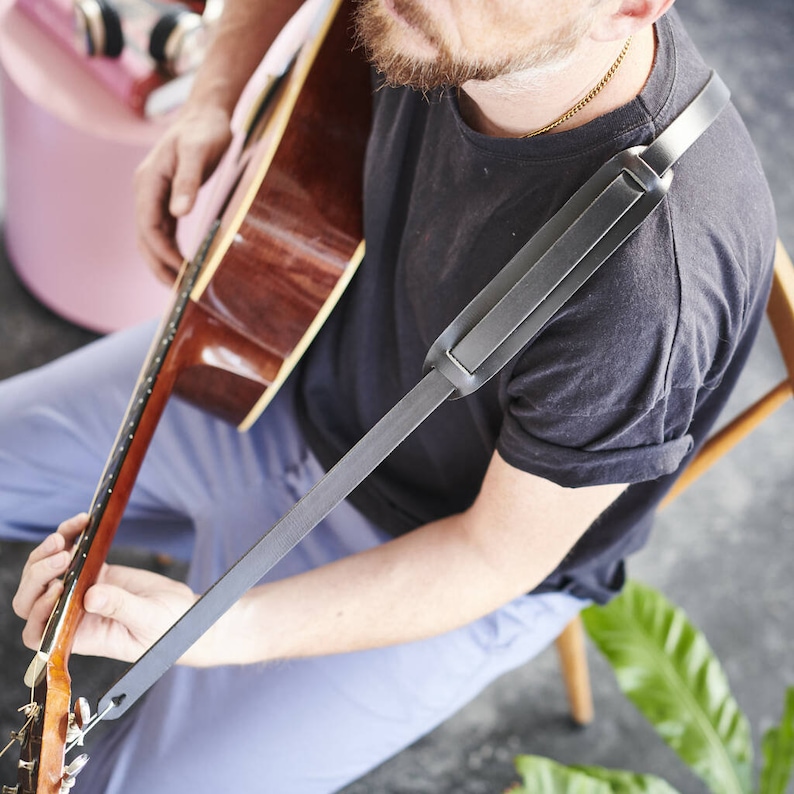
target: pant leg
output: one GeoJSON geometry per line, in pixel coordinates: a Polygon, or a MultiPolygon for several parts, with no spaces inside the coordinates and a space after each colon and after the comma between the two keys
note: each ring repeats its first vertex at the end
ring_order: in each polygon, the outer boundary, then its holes
{"type": "MultiPolygon", "coordinates": [[[[372,651],[261,665],[200,670],[174,668],[159,681],[135,711],[121,718],[94,747],[87,747],[92,759],[80,777],[79,794],[199,794],[230,790],[268,794],[329,794],[347,785],[440,724],[501,674],[524,663],[548,645],[583,604],[564,594],[523,597],[470,626],[433,639],[372,651]]],[[[320,476],[319,466],[305,449],[298,457],[285,463],[281,483],[272,479],[247,495],[238,490],[231,501],[207,506],[197,528],[196,559],[211,561],[228,550],[204,548],[211,538],[247,548],[261,531],[263,516],[271,523],[320,476]],[[208,531],[213,522],[227,531],[208,531]]],[[[292,575],[385,541],[385,535],[344,502],[273,569],[268,578],[292,575]]]]}
{"type": "MultiPolygon", "coordinates": [[[[38,542],[64,519],[88,508],[154,333],[155,324],[147,325],[109,336],[46,365],[0,382],[0,539],[38,542]]],[[[150,518],[158,518],[160,530],[151,540],[174,538],[163,529],[173,529],[181,542],[164,542],[161,550],[174,553],[189,540],[189,527],[146,487],[140,487],[131,501],[120,538],[129,533],[128,541],[145,542],[143,537],[134,538],[136,523],[142,532],[150,518]]]]}
{"type": "MultiPolygon", "coordinates": [[[[88,509],[156,329],[153,323],[104,338],[45,366],[0,382],[0,539],[37,542],[70,515],[88,509]]],[[[193,527],[217,500],[235,501],[235,494],[250,492],[270,476],[271,467],[287,465],[294,450],[284,449],[284,456],[271,451],[289,442],[280,429],[282,408],[291,402],[290,388],[286,386],[254,429],[247,434],[175,398],[166,407],[140,471],[118,532],[117,543],[140,546],[187,557],[191,552],[193,527]]],[[[234,552],[243,548],[231,540],[218,548],[229,547],[203,581],[205,587],[235,559],[234,552]]]]}
{"type": "MultiPolygon", "coordinates": [[[[87,750],[93,757],[78,781],[78,791],[87,794],[199,794],[231,789],[272,794],[309,794],[336,791],[437,726],[501,673],[527,661],[551,641],[581,605],[565,595],[525,597],[469,627],[433,639],[387,649],[262,666],[200,670],[177,668],[166,674],[137,707],[87,750]]],[[[167,408],[138,479],[118,540],[169,550],[185,548],[185,527],[191,528],[190,585],[200,593],[234,562],[322,473],[297,434],[287,386],[247,435],[176,400],[167,408]]],[[[151,327],[112,336],[46,367],[0,384],[0,532],[5,538],[33,539],[50,530],[65,517],[87,507],[153,332],[151,327]]],[[[276,566],[269,577],[290,575],[384,541],[384,535],[344,503],[276,566]]],[[[80,695],[80,681],[73,681],[74,693],[80,695]]]]}

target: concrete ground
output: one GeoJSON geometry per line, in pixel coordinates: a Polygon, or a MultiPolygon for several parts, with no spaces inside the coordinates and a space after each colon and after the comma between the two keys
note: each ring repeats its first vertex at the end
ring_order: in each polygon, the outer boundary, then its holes
{"type": "MultiPolygon", "coordinates": [[[[655,586],[680,605],[704,631],[724,665],[737,698],[752,724],[758,750],[761,732],[779,717],[784,688],[794,683],[794,583],[790,562],[794,554],[794,404],[788,404],[660,517],[650,546],[631,561],[630,575],[655,586]]],[[[499,794],[516,779],[511,758],[521,752],[544,755],[568,763],[604,765],[659,774],[685,794],[696,794],[705,790],[622,697],[605,662],[590,650],[596,710],[595,722],[586,729],[575,728],[569,720],[555,656],[551,649],[530,665],[504,677],[450,721],[346,790],[345,794],[499,794]]],[[[678,6],[702,51],[728,84],[758,147],[777,203],[781,237],[794,251],[794,159],[791,130],[794,126],[794,5],[788,0],[679,0],[678,6]]],[[[91,340],[94,335],[55,316],[22,288],[5,256],[0,251],[0,378],[32,367],[91,340]]],[[[27,697],[20,678],[31,656],[18,640],[20,625],[8,607],[27,548],[5,543],[0,545],[0,671],[0,730],[3,736],[20,723],[16,710],[27,697]]],[[[781,364],[769,330],[765,329],[735,401],[737,405],[783,377],[781,364]]],[[[118,670],[117,666],[74,659],[71,672],[85,694],[100,694],[118,670]]],[[[15,780],[13,753],[0,761],[0,784],[15,780]]]]}

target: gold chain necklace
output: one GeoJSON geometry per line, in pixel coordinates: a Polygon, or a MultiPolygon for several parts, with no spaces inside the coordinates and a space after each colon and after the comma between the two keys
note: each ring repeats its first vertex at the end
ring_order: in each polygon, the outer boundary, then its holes
{"type": "Polygon", "coordinates": [[[555,128],[571,118],[576,114],[601,92],[601,91],[609,82],[618,70],[624,59],[629,49],[632,40],[632,36],[629,36],[616,60],[594,88],[582,99],[567,112],[551,123],[537,130],[525,134],[520,137],[525,138],[530,138],[547,132],[555,128]]]}

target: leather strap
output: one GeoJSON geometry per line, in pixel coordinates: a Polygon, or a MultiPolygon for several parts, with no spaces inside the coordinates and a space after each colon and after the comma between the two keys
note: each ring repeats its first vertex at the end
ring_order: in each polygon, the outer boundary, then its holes
{"type": "Polygon", "coordinates": [[[444,401],[469,394],[490,378],[530,341],[549,319],[642,222],[670,189],[672,165],[717,117],[729,100],[729,91],[714,72],[705,87],[673,123],[648,146],[629,149],[606,163],[538,232],[439,337],[428,353],[424,376],[414,388],[349,451],[333,468],[164,634],[100,699],[97,709],[100,718],[119,718],[202,634],[380,464],[396,446],[444,401]]]}

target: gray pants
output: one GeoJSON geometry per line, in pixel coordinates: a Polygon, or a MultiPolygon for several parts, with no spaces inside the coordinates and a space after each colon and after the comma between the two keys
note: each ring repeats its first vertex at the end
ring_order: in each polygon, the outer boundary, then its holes
{"type": "MultiPolygon", "coordinates": [[[[351,782],[441,723],[501,674],[522,664],[548,646],[583,603],[562,593],[522,598],[464,628],[427,640],[379,650],[272,664],[204,669],[173,668],[157,683],[134,712],[121,718],[98,742],[86,741],[91,760],[77,781],[76,794],[199,794],[229,790],[270,794],[328,794],[351,782]]],[[[245,434],[175,399],[168,405],[138,479],[116,542],[145,547],[190,559],[188,584],[202,593],[260,537],[323,473],[297,431],[289,386],[282,390],[256,425],[245,434]]],[[[64,518],[87,509],[154,331],[148,326],[113,335],[47,366],[0,383],[0,538],[38,541],[64,518]]],[[[386,535],[344,502],[269,573],[268,578],[286,577],[386,541],[386,535]]]]}

